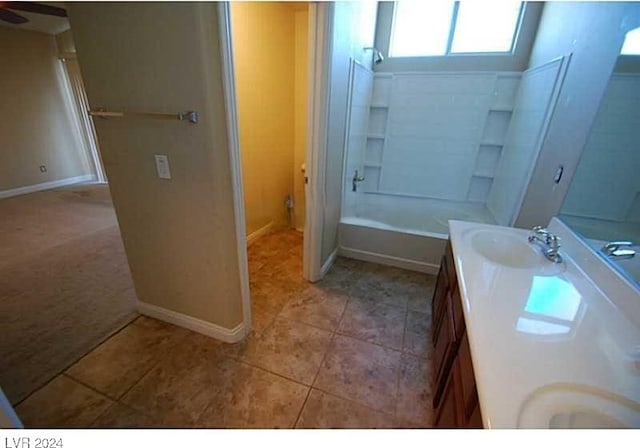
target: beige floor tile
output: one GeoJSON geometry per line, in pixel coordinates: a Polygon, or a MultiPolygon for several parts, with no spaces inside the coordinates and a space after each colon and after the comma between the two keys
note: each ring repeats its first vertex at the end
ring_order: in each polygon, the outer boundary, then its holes
{"type": "Polygon", "coordinates": [[[121,400],[126,405],[153,418],[164,426],[175,427],[188,427],[193,426],[215,396],[220,393],[218,389],[224,385],[237,362],[223,356],[220,349],[221,344],[213,339],[194,333],[190,333],[167,354],[164,359],[138,382],[121,400]]]}
{"type": "Polygon", "coordinates": [[[176,326],[142,316],[88,354],[77,363],[67,370],[68,375],[114,399],[118,399],[137,382],[158,362],[186,335],[188,331],[176,326]]]}
{"type": "Polygon", "coordinates": [[[420,284],[414,288],[416,290],[411,291],[407,303],[409,310],[421,312],[430,313],[435,284],[435,277],[429,276],[424,284],[420,284]]]}
{"type": "Polygon", "coordinates": [[[339,322],[347,302],[347,297],[336,293],[329,292],[315,286],[310,286],[299,294],[295,296],[288,302],[278,316],[288,319],[304,323],[331,331],[335,330],[339,322]]]}
{"type": "Polygon", "coordinates": [[[107,398],[61,374],[52,381],[29,397],[16,408],[16,412],[26,428],[88,428],[94,420],[109,408],[113,402],[107,398]]]}
{"type": "Polygon", "coordinates": [[[249,341],[242,359],[251,364],[307,385],[311,385],[318,371],[331,339],[331,333],[308,325],[283,319],[277,318],[273,324],[262,334],[249,341]]]}
{"type": "Polygon", "coordinates": [[[92,427],[99,429],[133,429],[156,428],[161,428],[162,426],[150,417],[143,414],[120,403],[115,403],[93,423],[92,427]]]}
{"type": "Polygon", "coordinates": [[[254,367],[238,363],[231,362],[229,368],[230,374],[225,376],[223,386],[215,389],[217,393],[197,423],[197,427],[214,428],[293,428],[308,392],[310,388],[254,367]]]}
{"type": "Polygon", "coordinates": [[[284,280],[275,280],[268,277],[251,282],[250,288],[251,300],[252,309],[258,311],[269,314],[278,314],[289,300],[298,292],[302,290],[302,286],[293,284],[284,280]]]}
{"type": "Polygon", "coordinates": [[[268,313],[258,309],[252,311],[252,332],[259,334],[265,332],[274,322],[277,314],[268,313]]]}
{"type": "Polygon", "coordinates": [[[416,427],[422,427],[432,425],[432,396],[430,384],[431,384],[431,359],[417,357],[407,354],[403,354],[401,361],[396,417],[401,420],[416,425],[416,427]]]}
{"type": "Polygon", "coordinates": [[[312,389],[301,414],[298,422],[295,428],[318,429],[362,429],[393,428],[393,420],[391,416],[371,409],[357,403],[330,395],[316,389],[312,389]]]}
{"type": "Polygon", "coordinates": [[[351,297],[362,302],[368,302],[372,304],[379,304],[397,307],[402,309],[406,309],[408,300],[408,296],[403,288],[393,282],[372,276],[367,276],[359,279],[349,293],[351,297]]]}
{"type": "Polygon", "coordinates": [[[431,338],[431,318],[430,314],[409,310],[407,314],[407,319],[404,340],[403,350],[417,356],[429,356],[428,352],[432,349],[431,338]]]}
{"type": "Polygon", "coordinates": [[[250,334],[241,341],[232,344],[226,343],[221,343],[221,353],[235,359],[240,359],[244,357],[252,346],[255,344],[255,340],[263,334],[272,326],[276,319],[276,315],[264,312],[259,309],[252,309],[252,328],[250,334]]]}
{"type": "Polygon", "coordinates": [[[400,352],[375,345],[344,336],[336,335],[313,386],[323,391],[358,402],[376,410],[392,414],[395,408],[400,358],[400,352]]]}
{"type": "Polygon", "coordinates": [[[343,334],[359,339],[399,350],[402,349],[404,332],[406,311],[401,308],[380,304],[376,305],[366,301],[362,301],[355,299],[350,299],[346,309],[338,327],[337,332],[343,334]]]}

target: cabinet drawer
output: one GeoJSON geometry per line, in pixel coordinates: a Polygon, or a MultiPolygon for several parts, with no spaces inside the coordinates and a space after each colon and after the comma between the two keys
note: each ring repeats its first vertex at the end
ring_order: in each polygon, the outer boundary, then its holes
{"type": "Polygon", "coordinates": [[[448,241],[445,251],[445,257],[444,255],[445,261],[446,271],[448,279],[448,288],[453,289],[457,284],[457,276],[455,268],[455,263],[451,243],[452,242],[448,241]]]}

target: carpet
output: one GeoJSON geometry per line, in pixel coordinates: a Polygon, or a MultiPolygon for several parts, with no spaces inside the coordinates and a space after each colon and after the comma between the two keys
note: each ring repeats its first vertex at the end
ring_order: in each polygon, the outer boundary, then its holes
{"type": "Polygon", "coordinates": [[[136,296],[107,185],[86,184],[11,198],[0,201],[0,324],[3,334],[0,340],[0,385],[13,405],[18,403],[67,368],[109,336],[136,317],[136,296]]]}

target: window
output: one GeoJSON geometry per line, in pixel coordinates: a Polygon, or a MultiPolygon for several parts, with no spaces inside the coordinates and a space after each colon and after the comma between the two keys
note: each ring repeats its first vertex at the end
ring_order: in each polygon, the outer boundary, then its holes
{"type": "Polygon", "coordinates": [[[640,28],[636,28],[626,34],[625,40],[621,51],[621,55],[640,55],[640,28]]]}
{"type": "Polygon", "coordinates": [[[489,4],[484,2],[473,1],[423,1],[403,0],[395,3],[389,50],[389,57],[408,57],[441,56],[454,54],[509,53],[513,51],[523,8],[523,2],[509,1],[489,4]]]}

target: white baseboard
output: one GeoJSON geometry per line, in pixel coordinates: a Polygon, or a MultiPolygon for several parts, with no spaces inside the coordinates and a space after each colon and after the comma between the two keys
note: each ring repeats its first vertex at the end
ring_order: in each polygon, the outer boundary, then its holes
{"type": "Polygon", "coordinates": [[[246,239],[247,243],[247,246],[249,246],[259,238],[268,234],[274,229],[275,224],[273,221],[248,235],[246,239]]]}
{"type": "Polygon", "coordinates": [[[320,275],[321,273],[321,278],[324,277],[334,263],[336,258],[338,254],[338,249],[336,248],[330,255],[322,266],[321,268],[320,275]]]}
{"type": "Polygon", "coordinates": [[[385,265],[396,267],[413,271],[421,272],[434,275],[437,275],[440,267],[441,266],[428,263],[402,258],[376,253],[340,246],[338,250],[338,254],[345,257],[385,265]]]}
{"type": "Polygon", "coordinates": [[[92,174],[90,174],[53,181],[7,190],[0,191],[0,199],[46,190],[57,188],[74,184],[85,182],[94,181],[96,180],[96,176],[92,174]]]}
{"type": "Polygon", "coordinates": [[[230,329],[208,322],[180,313],[143,302],[138,301],[138,313],[151,317],[185,328],[228,343],[233,343],[241,341],[245,335],[245,330],[243,322],[239,324],[235,327],[230,329]]]}

